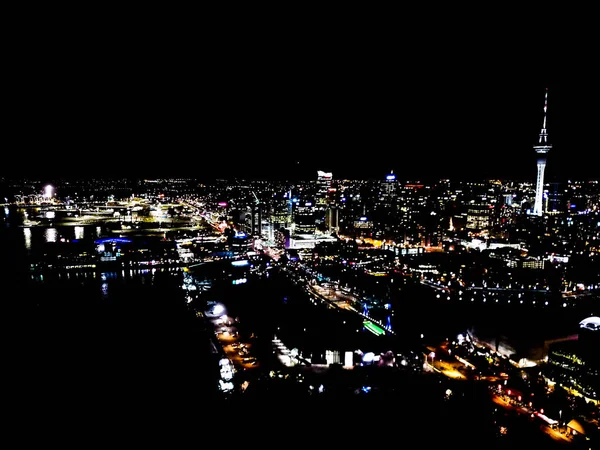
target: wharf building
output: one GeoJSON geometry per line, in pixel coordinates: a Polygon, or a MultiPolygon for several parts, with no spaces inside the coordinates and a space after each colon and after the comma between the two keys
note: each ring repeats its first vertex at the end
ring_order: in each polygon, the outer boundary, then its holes
{"type": "Polygon", "coordinates": [[[574,338],[550,345],[548,353],[549,372],[547,376],[553,381],[565,387],[576,390],[585,397],[596,402],[600,400],[600,355],[598,351],[600,344],[600,317],[592,316],[581,321],[579,325],[579,333],[574,338]]]}

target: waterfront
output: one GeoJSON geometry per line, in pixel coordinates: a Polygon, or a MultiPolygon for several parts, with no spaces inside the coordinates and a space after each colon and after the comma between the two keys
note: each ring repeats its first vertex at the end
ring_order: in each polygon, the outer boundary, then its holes
{"type": "MultiPolygon", "coordinates": [[[[420,341],[432,343],[446,338],[453,339],[457,334],[470,330],[476,335],[488,340],[499,338],[510,341],[510,345],[521,347],[539,346],[545,339],[567,336],[575,330],[579,321],[593,313],[593,306],[588,299],[582,299],[576,307],[566,308],[544,308],[540,301],[539,305],[495,303],[491,297],[489,302],[471,301],[467,298],[460,302],[455,296],[449,301],[438,290],[414,283],[391,297],[389,307],[372,308],[368,313],[383,323],[388,323],[391,329],[403,340],[412,343],[420,341]]],[[[5,211],[5,225],[2,231],[3,245],[9,258],[3,259],[3,264],[11,270],[19,268],[19,276],[39,280],[39,275],[29,271],[29,262],[37,259],[49,243],[58,243],[62,240],[69,242],[74,240],[92,242],[96,239],[119,236],[112,227],[104,223],[70,226],[65,225],[24,227],[22,211],[17,214],[11,209],[10,221],[5,211]]],[[[355,343],[352,333],[358,322],[354,316],[345,312],[325,311],[325,315],[314,314],[315,305],[311,305],[301,316],[307,319],[306,325],[296,325],[302,333],[292,327],[285,327],[292,338],[298,340],[297,336],[309,336],[308,341],[320,342],[318,352],[322,354],[326,345],[353,348],[355,343]],[[347,321],[326,319],[332,314],[347,317],[347,321]],[[323,322],[317,327],[310,325],[310,320],[323,322]]],[[[286,316],[282,312],[296,308],[298,303],[306,302],[306,299],[299,300],[300,295],[292,290],[288,296],[285,285],[268,291],[273,296],[276,291],[278,298],[269,302],[263,299],[259,310],[268,315],[273,315],[284,321],[286,316]],[[270,305],[266,311],[264,304],[270,305]]],[[[136,279],[130,269],[113,272],[111,276],[117,276],[123,282],[136,279]]],[[[76,271],[71,274],[58,272],[55,276],[56,280],[78,278],[76,271]]],[[[253,305],[257,300],[252,293],[244,294],[244,306],[253,305]]],[[[84,271],[84,277],[95,277],[98,283],[101,269],[84,271]]],[[[138,230],[136,234],[150,236],[154,234],[138,230]]],[[[384,285],[385,277],[376,280],[384,285]]],[[[239,286],[239,290],[251,288],[239,286]]],[[[134,271],[140,275],[145,272],[134,271]]],[[[271,285],[277,285],[273,279],[271,285]]]]}
{"type": "Polygon", "coordinates": [[[54,241],[55,236],[63,236],[66,240],[77,239],[93,240],[107,235],[107,230],[99,224],[82,227],[23,227],[5,222],[0,232],[3,284],[2,307],[8,346],[7,361],[10,397],[15,399],[15,411],[25,411],[30,404],[36,405],[35,414],[47,413],[57,408],[96,414],[107,411],[116,417],[128,410],[142,412],[158,411],[162,408],[179,407],[180,400],[204,402],[216,400],[216,366],[206,330],[188,309],[181,289],[182,271],[179,267],[126,270],[82,270],[32,272],[30,266],[46,243],[54,241]]]}
{"type": "MultiPolygon", "coordinates": [[[[11,317],[20,343],[13,348],[18,354],[11,365],[18,380],[18,395],[45,408],[59,403],[78,410],[101,409],[155,412],[194,405],[215,405],[221,394],[217,392],[217,362],[210,346],[212,330],[190,310],[181,287],[184,272],[178,267],[135,270],[79,270],[32,273],[26,263],[48,239],[48,228],[38,227],[32,229],[29,249],[26,244],[27,227],[7,227],[3,230],[3,243],[10,243],[24,262],[16,272],[23,276],[12,281],[10,302],[16,307],[11,317]]],[[[348,311],[336,310],[314,301],[303,288],[278,269],[268,270],[269,275],[248,277],[243,284],[231,283],[237,276],[229,260],[199,266],[194,275],[201,280],[204,269],[207,279],[223,278],[203,295],[204,300],[223,301],[232,316],[239,317],[241,335],[257,337],[253,351],[264,369],[277,367],[271,351],[271,335],[276,334],[290,347],[299,348],[319,365],[327,364],[325,354],[328,349],[347,350],[359,346],[366,351],[382,352],[391,349],[400,352],[476,324],[490,321],[486,311],[495,313],[491,324],[516,320],[508,308],[502,317],[497,306],[491,309],[440,301],[432,290],[416,284],[393,303],[395,339],[386,339],[364,330],[360,317],[348,311]]],[[[480,436],[484,443],[495,431],[490,417],[484,418],[478,411],[491,411],[485,392],[468,384],[461,385],[434,377],[420,379],[420,370],[412,375],[396,373],[393,392],[364,399],[359,396],[354,404],[368,409],[374,405],[386,412],[362,423],[374,425],[390,424],[400,404],[415,417],[401,417],[404,426],[414,431],[430,427],[447,434],[466,421],[472,426],[470,442],[480,436]],[[444,402],[443,393],[449,388],[469,398],[453,405],[444,402]],[[462,419],[457,419],[456,411],[462,411],[462,419]]],[[[391,381],[381,374],[357,370],[348,378],[334,371],[306,379],[327,383],[328,393],[322,397],[324,409],[312,415],[344,427],[342,416],[348,398],[336,396],[334,386],[341,393],[361,382],[362,374],[377,390],[391,381]]],[[[242,414],[249,412],[251,403],[260,399],[280,411],[300,415],[299,405],[319,405],[293,396],[286,400],[289,390],[279,391],[272,386],[265,391],[250,389],[246,401],[228,404],[242,414]]],[[[95,239],[105,237],[103,229],[91,225],[79,239],[95,239]]],[[[247,370],[237,380],[250,380],[254,388],[259,376],[247,370]]],[[[75,230],[67,227],[59,231],[68,239],[75,230]]],[[[270,419],[271,423],[285,423],[284,418],[270,419]]]]}

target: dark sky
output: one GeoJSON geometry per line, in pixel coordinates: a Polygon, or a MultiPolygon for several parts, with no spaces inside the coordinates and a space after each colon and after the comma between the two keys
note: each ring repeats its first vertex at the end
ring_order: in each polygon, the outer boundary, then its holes
{"type": "Polygon", "coordinates": [[[3,162],[0,175],[9,176],[166,176],[287,178],[291,177],[314,178],[318,169],[333,171],[335,178],[380,178],[393,169],[401,178],[416,180],[430,177],[509,178],[533,179],[536,170],[533,148],[542,123],[544,88],[549,87],[548,133],[554,146],[548,160],[547,176],[572,178],[598,176],[593,165],[583,161],[593,142],[592,97],[598,95],[583,82],[553,83],[544,78],[499,77],[491,63],[481,68],[467,56],[459,57],[450,49],[400,51],[394,45],[359,45],[358,41],[304,39],[284,40],[272,35],[254,39],[241,36],[181,34],[151,38],[133,33],[112,33],[112,29],[99,34],[58,32],[19,41],[8,55],[5,107],[3,162]]]}

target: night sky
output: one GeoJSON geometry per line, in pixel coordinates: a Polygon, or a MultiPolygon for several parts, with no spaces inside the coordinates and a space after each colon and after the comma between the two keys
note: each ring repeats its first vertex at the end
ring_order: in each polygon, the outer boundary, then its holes
{"type": "Polygon", "coordinates": [[[490,67],[476,69],[442,49],[436,54],[389,54],[390,47],[359,48],[347,43],[328,41],[327,46],[314,40],[287,45],[275,39],[261,41],[229,40],[217,35],[196,45],[184,39],[146,39],[133,35],[115,37],[107,34],[80,40],[66,34],[48,40],[37,39],[10,55],[5,142],[0,176],[44,176],[170,177],[175,176],[315,179],[317,169],[332,171],[335,178],[382,178],[391,170],[408,181],[435,178],[474,178],[535,179],[534,149],[542,122],[544,90],[549,87],[548,134],[554,147],[548,158],[547,179],[597,177],[597,170],[584,158],[592,143],[596,118],[591,114],[593,90],[583,83],[555,84],[543,79],[501,80],[490,67]]]}

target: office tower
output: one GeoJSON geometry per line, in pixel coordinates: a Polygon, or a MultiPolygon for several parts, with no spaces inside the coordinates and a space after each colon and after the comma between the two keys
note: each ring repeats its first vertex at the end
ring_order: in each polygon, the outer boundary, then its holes
{"type": "Polygon", "coordinates": [[[326,205],[328,198],[328,192],[331,187],[332,183],[332,172],[317,171],[317,186],[316,201],[317,205],[326,205]]]}
{"type": "Polygon", "coordinates": [[[392,171],[386,177],[382,185],[381,193],[382,199],[386,202],[391,203],[395,197],[397,192],[397,185],[396,176],[392,171]]]}

